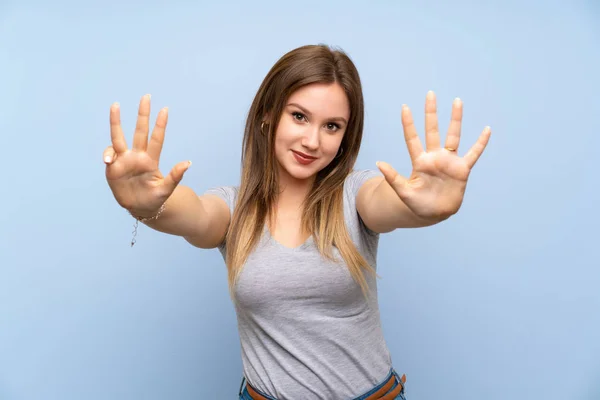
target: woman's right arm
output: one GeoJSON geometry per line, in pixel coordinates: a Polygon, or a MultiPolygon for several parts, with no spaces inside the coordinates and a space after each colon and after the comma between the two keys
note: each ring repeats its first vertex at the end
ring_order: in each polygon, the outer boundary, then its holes
{"type": "Polygon", "coordinates": [[[103,156],[106,167],[106,180],[117,202],[134,216],[140,218],[150,218],[157,215],[164,204],[164,209],[157,218],[142,221],[148,226],[159,231],[183,237],[193,245],[202,248],[213,248],[222,243],[229,225],[230,213],[228,205],[219,196],[209,194],[198,197],[191,188],[179,185],[191,162],[181,162],[174,166],[167,175],[163,176],[159,169],[159,161],[163,145],[168,116],[168,108],[162,108],[158,114],[155,126],[149,139],[150,95],[141,98],[132,147],[128,148],[120,123],[120,108],[117,103],[112,106],[110,112],[110,128],[112,145],[105,149],[103,156]]]}
{"type": "Polygon", "coordinates": [[[148,226],[158,231],[182,237],[191,244],[197,247],[206,249],[217,247],[224,240],[230,220],[230,210],[224,200],[214,195],[208,195],[198,196],[190,187],[179,185],[167,200],[164,211],[158,219],[144,222],[148,226]]]}

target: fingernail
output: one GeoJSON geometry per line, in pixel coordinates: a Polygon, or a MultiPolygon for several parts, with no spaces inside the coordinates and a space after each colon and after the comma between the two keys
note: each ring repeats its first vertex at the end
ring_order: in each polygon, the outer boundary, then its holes
{"type": "Polygon", "coordinates": [[[456,105],[460,105],[461,101],[462,100],[458,97],[457,96],[454,100],[454,104],[456,105]]]}
{"type": "Polygon", "coordinates": [[[432,97],[433,99],[434,94],[433,90],[429,90],[427,93],[427,97],[431,99],[432,97]]]}
{"type": "Polygon", "coordinates": [[[118,109],[120,106],[119,102],[115,102],[115,104],[114,102],[112,106],[113,108],[114,109],[118,109]]]}
{"type": "Polygon", "coordinates": [[[104,160],[106,163],[110,163],[111,159],[111,157],[109,156],[105,156],[104,160]]]}
{"type": "Polygon", "coordinates": [[[147,94],[145,95],[149,101],[151,98],[151,94],[147,94]]]}

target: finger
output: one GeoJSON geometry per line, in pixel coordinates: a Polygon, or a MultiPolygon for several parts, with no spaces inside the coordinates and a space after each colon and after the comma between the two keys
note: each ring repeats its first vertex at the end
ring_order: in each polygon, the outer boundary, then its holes
{"type": "Polygon", "coordinates": [[[446,140],[445,146],[447,149],[457,151],[460,143],[461,126],[462,122],[463,108],[462,101],[457,97],[453,102],[452,108],[451,119],[446,140]]]}
{"type": "Polygon", "coordinates": [[[407,179],[401,175],[390,165],[388,163],[379,161],[380,162],[375,163],[384,176],[385,179],[388,183],[402,199],[404,197],[408,188],[407,183],[407,179]]]}
{"type": "Polygon", "coordinates": [[[174,166],[169,173],[165,178],[165,186],[169,193],[172,193],[183,178],[184,173],[188,170],[191,165],[191,161],[179,162],[175,167],[174,166]]]}
{"type": "Polygon", "coordinates": [[[148,153],[158,164],[164,141],[164,138],[166,127],[168,120],[168,108],[166,107],[159,112],[148,146],[148,153]]]}
{"type": "Polygon", "coordinates": [[[476,142],[467,153],[464,158],[468,166],[471,170],[476,163],[485,149],[489,141],[491,134],[491,130],[488,125],[483,131],[476,142]]]}
{"type": "Polygon", "coordinates": [[[438,149],[440,146],[440,141],[438,124],[437,113],[436,99],[435,95],[433,91],[429,91],[426,96],[425,111],[425,124],[426,146],[427,151],[438,149]]]}
{"type": "Polygon", "coordinates": [[[110,109],[110,121],[111,139],[112,145],[114,149],[117,153],[123,153],[127,150],[127,146],[125,138],[122,129],[120,121],[120,107],[119,103],[114,103],[110,109]]]}
{"type": "Polygon", "coordinates": [[[141,98],[138,110],[138,117],[137,119],[133,142],[133,149],[140,151],[145,151],[147,147],[148,135],[149,127],[150,105],[150,95],[148,94],[141,98]]]}
{"type": "Polygon", "coordinates": [[[113,146],[109,146],[104,150],[103,155],[103,159],[105,163],[105,164],[109,165],[113,163],[116,159],[117,158],[117,154],[114,149],[113,146]]]}
{"type": "Polygon", "coordinates": [[[423,153],[423,148],[417,133],[411,113],[407,105],[403,105],[401,114],[402,118],[402,122],[405,140],[409,154],[413,163],[419,155],[423,153]]]}

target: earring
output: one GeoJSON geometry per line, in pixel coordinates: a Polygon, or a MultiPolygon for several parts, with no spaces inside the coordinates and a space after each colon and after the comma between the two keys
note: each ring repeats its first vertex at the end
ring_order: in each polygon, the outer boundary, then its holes
{"type": "MultiPolygon", "coordinates": [[[[263,129],[265,124],[264,120],[261,124],[260,130],[263,135],[265,134],[264,129],[263,129]]],[[[268,129],[268,125],[267,123],[267,127],[268,129]]]]}
{"type": "Polygon", "coordinates": [[[340,157],[343,153],[343,147],[340,147],[338,154],[335,157],[336,159],[340,157]]]}

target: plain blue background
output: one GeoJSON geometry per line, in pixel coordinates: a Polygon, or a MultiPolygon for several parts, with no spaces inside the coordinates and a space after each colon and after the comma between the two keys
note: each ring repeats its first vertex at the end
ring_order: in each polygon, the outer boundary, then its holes
{"type": "Polygon", "coordinates": [[[385,333],[397,371],[408,374],[408,399],[600,399],[600,262],[597,254],[600,194],[598,187],[600,32],[600,6],[597,0],[583,2],[501,1],[491,2],[328,1],[298,2],[94,2],[4,3],[0,7],[0,165],[3,173],[0,198],[0,400],[234,399],[242,374],[235,314],[227,293],[225,266],[217,250],[197,250],[180,239],[140,227],[137,246],[130,248],[133,219],[115,202],[105,181],[101,154],[109,142],[108,110],[112,102],[119,101],[130,145],[140,96],[152,93],[153,120],[159,107],[170,106],[170,119],[161,166],[164,173],[179,161],[194,161],[183,182],[201,193],[211,186],[237,184],[244,117],[261,80],[278,57],[297,46],[321,42],[342,47],[355,61],[363,81],[366,104],[365,138],[357,168],[375,168],[376,160],[388,161],[405,175],[411,172],[400,123],[400,107],[406,102],[412,109],[422,135],[424,95],[430,88],[437,92],[441,127],[446,128],[453,97],[464,99],[462,155],[486,125],[492,126],[493,138],[472,174],[461,212],[448,221],[430,228],[398,231],[382,236],[379,259],[381,310],[385,333]]]}

